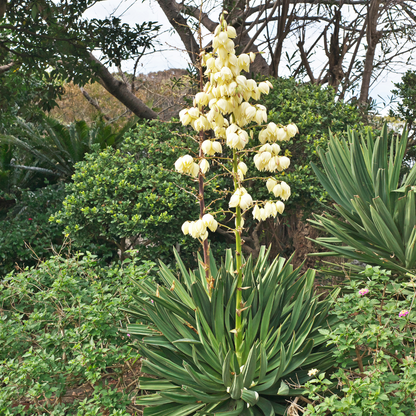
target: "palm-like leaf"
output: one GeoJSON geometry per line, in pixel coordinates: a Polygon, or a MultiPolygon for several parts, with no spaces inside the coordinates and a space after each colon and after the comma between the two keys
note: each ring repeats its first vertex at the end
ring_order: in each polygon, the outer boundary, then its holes
{"type": "Polygon", "coordinates": [[[352,131],[348,131],[348,141],[331,136],[327,154],[321,150],[319,154],[324,168],[324,172],[313,166],[314,171],[329,194],[334,199],[337,214],[315,215],[311,224],[333,236],[314,240],[331,251],[320,255],[340,255],[363,262],[382,266],[400,273],[405,273],[416,268],[416,252],[414,248],[416,240],[416,208],[415,204],[416,166],[412,168],[408,176],[400,182],[400,172],[407,142],[407,133],[403,132],[402,136],[391,140],[390,145],[386,125],[379,136],[374,142],[370,132],[365,139],[352,131]]]}
{"type": "MultiPolygon", "coordinates": [[[[137,123],[137,118],[131,120],[119,131],[115,132],[112,127],[103,123],[90,127],[83,121],[78,121],[68,126],[61,124],[56,120],[45,117],[42,123],[36,126],[21,119],[17,118],[15,123],[19,134],[0,134],[0,144],[13,145],[32,155],[43,169],[43,173],[47,173],[64,178],[70,178],[74,172],[74,166],[77,162],[82,161],[86,153],[91,152],[93,145],[98,145],[101,150],[108,146],[117,146],[122,140],[125,133],[137,123]]],[[[32,170],[35,166],[13,165],[21,169],[32,170]]]]}
{"type": "Polygon", "coordinates": [[[139,298],[126,310],[141,323],[128,325],[127,332],[140,340],[138,349],[144,358],[142,371],[158,378],[140,378],[140,389],[156,392],[141,398],[137,403],[147,406],[144,411],[145,416],[166,415],[283,415],[286,409],[286,399],[303,391],[293,386],[302,384],[309,379],[308,370],[314,368],[324,371],[333,365],[330,352],[319,332],[320,328],[328,327],[328,301],[319,301],[313,293],[314,271],[310,270],[301,276],[299,269],[294,270],[288,261],[278,258],[269,265],[267,252],[263,248],[256,263],[250,257],[244,265],[243,302],[241,313],[244,331],[240,354],[236,355],[233,332],[237,313],[235,309],[236,285],[234,261],[229,250],[223,266],[218,270],[213,261],[211,270],[216,278],[214,289],[209,297],[204,273],[187,271],[180,258],[176,255],[181,274],[180,279],[162,264],[159,273],[166,286],[158,287],[151,281],[137,281],[138,288],[149,297],[149,301],[139,298]],[[241,354],[240,363],[237,356],[241,354]]]}

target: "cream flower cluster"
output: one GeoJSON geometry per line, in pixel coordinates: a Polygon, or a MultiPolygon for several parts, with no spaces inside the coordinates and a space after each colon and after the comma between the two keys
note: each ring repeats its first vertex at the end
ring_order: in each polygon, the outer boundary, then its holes
{"type": "Polygon", "coordinates": [[[282,214],[284,210],[285,206],[283,202],[279,201],[275,202],[269,201],[265,203],[264,208],[260,208],[257,204],[253,209],[253,218],[259,221],[263,220],[263,221],[271,217],[276,218],[277,214],[278,213],[282,214]]]}
{"type": "Polygon", "coordinates": [[[281,149],[279,145],[274,143],[273,145],[265,144],[261,146],[258,153],[254,157],[254,161],[256,168],[260,171],[270,171],[268,172],[282,171],[288,168],[290,164],[290,159],[285,156],[280,156],[278,155],[281,149]]]}
{"type": "Polygon", "coordinates": [[[269,178],[266,183],[266,186],[269,192],[274,194],[276,196],[274,197],[279,197],[283,200],[285,201],[289,198],[291,194],[291,190],[289,185],[285,182],[281,180],[280,184],[274,179],[273,178],[269,178]]]}
{"type": "Polygon", "coordinates": [[[210,214],[205,214],[201,219],[193,222],[187,221],[182,225],[182,232],[186,235],[190,235],[194,238],[198,238],[204,241],[208,238],[208,233],[207,228],[214,232],[217,230],[218,224],[214,217],[210,214]]]}
{"type": "Polygon", "coordinates": [[[286,126],[278,127],[275,123],[271,122],[266,128],[260,131],[259,136],[259,140],[263,145],[267,142],[273,143],[277,141],[287,141],[291,138],[295,136],[299,131],[296,125],[292,123],[286,126]]]}
{"type": "Polygon", "coordinates": [[[239,206],[243,211],[249,208],[250,208],[253,203],[252,197],[248,193],[244,187],[239,187],[234,193],[231,198],[229,202],[229,207],[232,208],[239,206]]]}
{"type": "Polygon", "coordinates": [[[195,177],[198,176],[199,170],[199,165],[195,163],[193,157],[189,155],[187,155],[180,157],[175,163],[175,168],[178,172],[182,173],[186,173],[191,175],[195,177]]]}
{"type": "MultiPolygon", "coordinates": [[[[202,91],[196,94],[193,103],[193,107],[180,111],[179,116],[183,125],[190,125],[197,132],[212,130],[215,137],[203,141],[200,147],[204,156],[199,162],[188,155],[179,158],[175,165],[177,171],[197,177],[199,172],[206,173],[209,169],[209,163],[206,159],[222,153],[224,144],[233,150],[238,162],[233,168],[238,180],[236,189],[229,202],[229,208],[240,208],[243,212],[253,206],[253,198],[241,184],[247,173],[247,165],[240,160],[239,152],[245,149],[251,137],[244,128],[251,123],[264,127],[259,134],[259,140],[262,145],[254,158],[255,165],[259,171],[280,172],[288,168],[290,164],[289,158],[279,154],[281,150],[276,141],[286,141],[295,136],[298,130],[295,124],[284,126],[273,123],[267,124],[267,108],[263,105],[250,103],[251,99],[258,101],[262,94],[268,94],[273,85],[269,81],[257,82],[241,74],[242,70],[248,73],[250,64],[257,56],[253,53],[236,56],[234,40],[237,31],[225,21],[222,16],[220,25],[215,29],[213,43],[213,53],[201,53],[202,65],[206,67],[204,74],[209,79],[202,91]]],[[[280,201],[275,202],[267,201],[261,209],[257,204],[252,212],[255,219],[265,219],[283,212],[284,204],[280,201]]],[[[216,228],[217,224],[212,228],[203,221],[206,216],[194,222],[186,222],[182,228],[184,233],[204,240],[208,229],[216,228]]],[[[290,196],[290,187],[283,182],[276,182],[271,192],[285,201],[290,196]]]]}

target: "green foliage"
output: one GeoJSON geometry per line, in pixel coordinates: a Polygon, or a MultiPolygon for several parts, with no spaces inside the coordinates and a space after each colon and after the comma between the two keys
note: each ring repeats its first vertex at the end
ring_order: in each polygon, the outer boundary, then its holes
{"type": "Polygon", "coordinates": [[[18,159],[14,164],[10,163],[9,169],[22,169],[45,175],[58,177],[68,181],[74,172],[74,164],[84,159],[85,154],[91,152],[96,144],[101,150],[108,146],[118,146],[123,139],[125,133],[136,123],[137,119],[133,118],[120,130],[116,132],[111,125],[107,125],[103,122],[99,122],[90,127],[83,121],[78,121],[66,126],[51,118],[43,117],[42,121],[36,124],[26,122],[18,117],[14,126],[8,130],[7,134],[0,134],[0,145],[13,146],[20,150],[22,162],[18,159]]]}
{"type": "Polygon", "coordinates": [[[181,273],[178,279],[162,262],[159,275],[165,285],[159,287],[155,283],[143,280],[137,283],[139,289],[151,299],[138,298],[127,306],[126,311],[143,323],[127,325],[127,331],[139,341],[137,347],[144,358],[143,371],[157,378],[140,377],[140,389],[156,392],[139,399],[138,403],[146,406],[144,416],[171,414],[184,416],[189,415],[284,415],[286,408],[286,399],[303,391],[293,387],[293,383],[305,383],[309,378],[307,371],[314,366],[325,372],[333,363],[330,352],[318,330],[335,324],[335,319],[327,321],[328,301],[320,301],[313,293],[314,271],[309,270],[301,276],[299,269],[294,270],[288,261],[278,257],[269,265],[267,252],[263,247],[255,264],[251,256],[245,263],[243,273],[241,314],[242,320],[243,341],[240,350],[235,351],[234,336],[237,312],[235,308],[237,285],[235,262],[228,249],[223,266],[218,270],[211,256],[211,272],[215,280],[211,295],[208,295],[208,286],[202,264],[197,272],[187,271],[179,256],[175,252],[181,273]]]}
{"type": "Polygon", "coordinates": [[[320,331],[329,345],[336,345],[333,353],[339,369],[329,378],[322,373],[307,383],[305,392],[314,403],[308,405],[305,415],[320,415],[347,416],[359,415],[372,416],[382,416],[387,415],[406,416],[414,413],[416,409],[416,363],[414,354],[416,346],[416,316],[414,308],[416,282],[399,284],[391,280],[390,272],[368,266],[361,276],[361,281],[352,281],[346,288],[354,292],[336,300],[331,314],[343,322],[336,328],[324,329],[320,331]],[[342,386],[338,394],[332,393],[338,384],[342,386]],[[402,311],[410,311],[406,316],[399,316],[402,311]]]}
{"type": "MultiPolygon", "coordinates": [[[[293,79],[269,78],[273,86],[268,96],[264,96],[261,103],[267,107],[269,111],[268,121],[283,124],[295,123],[300,132],[284,146],[290,150],[291,164],[289,170],[274,175],[277,179],[285,181],[291,186],[292,194],[287,202],[286,213],[295,210],[304,210],[305,215],[322,210],[320,203],[325,203],[329,201],[327,194],[312,171],[311,162],[320,165],[317,151],[318,147],[326,150],[329,138],[329,129],[335,135],[345,132],[350,125],[357,129],[362,129],[361,117],[358,108],[350,104],[337,100],[335,90],[330,87],[324,87],[310,83],[300,84],[293,79]]],[[[265,192],[264,198],[266,198],[267,190],[265,192]]]]}
{"type": "Polygon", "coordinates": [[[89,57],[89,53],[98,49],[103,52],[105,62],[119,67],[121,60],[138,57],[144,49],[152,48],[155,36],[160,26],[154,22],[146,22],[130,26],[122,23],[120,19],[114,17],[110,19],[94,19],[88,20],[83,17],[84,12],[95,4],[95,0],[59,1],[29,0],[15,2],[8,2],[6,14],[7,22],[2,29],[5,35],[0,50],[0,61],[15,61],[27,78],[34,75],[42,77],[47,69],[53,69],[48,73],[51,79],[74,81],[75,84],[82,85],[97,78],[97,67],[89,57]]]}
{"type": "Polygon", "coordinates": [[[416,239],[416,207],[415,203],[416,167],[412,168],[407,177],[401,180],[400,172],[407,142],[407,133],[390,141],[385,125],[380,135],[375,141],[369,132],[366,138],[358,136],[357,132],[349,131],[347,140],[331,137],[328,152],[319,152],[324,169],[323,173],[313,164],[314,170],[322,184],[336,203],[335,208],[341,219],[334,214],[315,215],[315,221],[311,221],[313,225],[333,236],[317,238],[316,242],[332,251],[323,255],[338,255],[379,266],[401,273],[405,273],[416,268],[416,253],[414,246],[416,239]]]}
{"type": "Polygon", "coordinates": [[[44,111],[48,111],[56,105],[55,99],[60,98],[63,92],[62,83],[58,80],[51,79],[49,73],[45,71],[42,75],[37,75],[27,76],[26,72],[16,65],[10,70],[0,76],[0,131],[9,128],[14,122],[16,117],[20,117],[27,120],[35,121],[42,118],[44,111]]]}
{"type": "Polygon", "coordinates": [[[398,104],[396,109],[390,111],[390,116],[399,118],[406,121],[408,130],[413,130],[415,129],[416,113],[416,71],[408,70],[402,78],[401,82],[394,84],[397,89],[391,91],[394,95],[402,101],[398,104]]]}
{"type": "Polygon", "coordinates": [[[199,244],[184,237],[181,231],[181,226],[184,221],[199,215],[197,199],[185,191],[189,183],[188,179],[173,171],[174,163],[181,153],[183,148],[188,146],[191,140],[186,134],[186,130],[177,122],[163,123],[157,121],[144,124],[131,131],[118,150],[108,148],[99,153],[87,155],[85,161],[78,164],[72,182],[65,187],[69,194],[64,201],[64,209],[51,219],[65,226],[65,230],[76,243],[82,245],[89,241],[110,242],[122,252],[134,245],[142,258],[151,259],[158,258],[170,261],[173,246],[179,244],[190,260],[199,244]]]}
{"type": "Polygon", "coordinates": [[[49,222],[49,217],[62,206],[62,202],[66,194],[63,185],[52,185],[33,191],[26,190],[21,193],[16,204],[12,208],[8,210],[6,217],[0,221],[0,276],[4,275],[12,270],[17,266],[22,267],[35,265],[42,259],[49,258],[54,250],[59,251],[63,241],[63,226],[58,224],[49,222]]]}
{"type": "Polygon", "coordinates": [[[0,283],[0,375],[2,385],[0,391],[0,414],[5,415],[31,416],[35,414],[52,414],[56,416],[97,415],[127,416],[126,406],[132,404],[132,395],[137,393],[126,388],[126,373],[139,357],[127,340],[126,336],[119,333],[117,328],[125,316],[120,310],[120,305],[132,301],[133,287],[132,279],[148,278],[152,263],[139,264],[135,259],[109,268],[100,268],[95,257],[89,254],[65,259],[58,256],[45,262],[38,268],[6,276],[0,283]],[[82,397],[71,396],[71,392],[81,386],[85,388],[76,391],[82,392],[82,397]],[[117,380],[122,389],[114,388],[117,380]]]}

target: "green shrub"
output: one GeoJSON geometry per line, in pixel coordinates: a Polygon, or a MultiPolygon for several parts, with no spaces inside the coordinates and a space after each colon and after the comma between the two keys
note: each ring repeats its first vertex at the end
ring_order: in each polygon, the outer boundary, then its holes
{"type": "Polygon", "coordinates": [[[308,83],[302,84],[290,78],[269,78],[273,85],[269,95],[265,96],[261,103],[267,107],[269,111],[268,122],[280,123],[284,125],[295,122],[299,130],[299,134],[289,141],[286,147],[290,149],[291,165],[289,169],[276,175],[276,179],[285,181],[292,187],[292,194],[286,205],[287,213],[296,210],[304,210],[305,214],[322,210],[322,203],[327,203],[329,199],[326,192],[316,177],[311,166],[311,161],[321,166],[317,151],[318,147],[326,150],[329,140],[329,130],[336,136],[347,131],[349,126],[359,129],[363,128],[360,112],[356,106],[339,101],[333,88],[308,83]]]}
{"type": "Polygon", "coordinates": [[[24,190],[18,198],[16,205],[9,209],[5,218],[0,221],[0,276],[4,275],[17,267],[34,266],[42,259],[50,257],[54,250],[59,251],[63,241],[63,225],[49,222],[49,217],[62,206],[62,202],[66,194],[63,185],[52,185],[34,191],[24,190]]]}
{"type": "Polygon", "coordinates": [[[125,335],[121,335],[117,329],[126,316],[120,310],[120,305],[131,301],[133,289],[130,277],[148,279],[152,263],[138,264],[136,260],[128,260],[121,266],[100,268],[94,255],[86,255],[73,258],[54,257],[41,264],[39,268],[27,270],[18,274],[8,274],[0,284],[0,415],[31,416],[35,414],[52,414],[56,416],[73,415],[101,415],[126,416],[126,405],[131,405],[135,386],[126,389],[126,373],[139,357],[129,344],[125,335]],[[84,387],[83,398],[70,397],[73,390],[81,391],[80,386],[84,387]]]}
{"type": "Polygon", "coordinates": [[[318,415],[351,416],[355,415],[378,416],[386,415],[407,416],[415,413],[416,407],[416,359],[415,355],[416,343],[416,314],[414,309],[415,289],[416,285],[414,277],[411,282],[399,284],[391,281],[390,272],[368,266],[361,276],[361,281],[352,281],[346,288],[353,292],[335,301],[331,315],[341,320],[342,324],[336,328],[324,329],[320,331],[325,338],[328,345],[335,345],[334,354],[338,367],[337,371],[329,377],[322,373],[306,384],[306,394],[315,402],[308,405],[305,415],[318,415]]]}
{"type": "Polygon", "coordinates": [[[194,251],[198,249],[199,244],[184,237],[181,231],[181,225],[187,219],[198,216],[199,210],[196,198],[186,191],[191,183],[188,179],[173,171],[175,161],[192,139],[186,135],[186,130],[176,122],[164,123],[157,121],[144,124],[132,130],[118,150],[108,148],[99,153],[87,155],[85,161],[76,165],[76,172],[73,177],[73,183],[67,185],[66,189],[68,193],[62,210],[51,219],[65,226],[65,230],[79,247],[93,241],[100,245],[111,242],[114,251],[119,250],[123,252],[133,246],[137,249],[141,258],[152,259],[158,258],[169,263],[172,257],[172,247],[179,245],[181,252],[187,260],[192,261],[194,251]]]}

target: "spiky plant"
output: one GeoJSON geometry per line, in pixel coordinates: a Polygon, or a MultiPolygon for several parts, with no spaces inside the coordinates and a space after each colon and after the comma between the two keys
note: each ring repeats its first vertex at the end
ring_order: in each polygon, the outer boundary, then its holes
{"type": "Polygon", "coordinates": [[[288,397],[301,394],[303,390],[297,387],[309,380],[308,371],[315,368],[323,372],[333,365],[330,350],[324,345],[324,339],[319,330],[335,323],[327,321],[328,300],[319,301],[313,290],[314,271],[310,270],[303,274],[281,258],[268,262],[268,253],[263,246],[256,263],[251,257],[244,261],[244,276],[241,291],[243,308],[235,310],[237,291],[236,264],[229,249],[226,254],[225,260],[219,269],[211,257],[211,271],[216,280],[210,296],[203,265],[197,272],[188,271],[175,251],[181,277],[176,276],[162,263],[160,269],[160,276],[165,285],[159,286],[152,282],[143,280],[137,282],[138,287],[149,299],[139,297],[126,309],[139,323],[127,325],[127,331],[132,338],[138,339],[138,349],[143,358],[142,371],[152,377],[140,377],[140,388],[152,394],[142,396],[136,403],[146,406],[144,416],[228,415],[257,415],[261,416],[283,415],[286,410],[288,397]],[[237,352],[234,334],[238,314],[242,319],[242,342],[237,352]]]}
{"type": "Polygon", "coordinates": [[[407,176],[402,178],[400,174],[407,143],[407,131],[395,138],[389,138],[386,124],[375,141],[370,132],[364,137],[353,131],[349,131],[347,140],[335,138],[331,135],[327,153],[320,151],[319,155],[324,168],[323,172],[313,165],[314,170],[322,184],[335,203],[335,212],[322,215],[315,215],[315,220],[310,222],[316,227],[331,235],[331,237],[320,237],[315,241],[331,251],[323,255],[337,255],[382,267],[403,275],[416,269],[416,207],[415,203],[416,165],[412,168],[407,176]]]}
{"type": "Polygon", "coordinates": [[[14,134],[0,134],[0,145],[11,145],[21,150],[25,154],[30,154],[36,163],[30,165],[15,163],[10,163],[10,167],[22,170],[37,172],[41,174],[57,176],[64,179],[70,178],[74,172],[74,165],[83,159],[86,153],[91,152],[94,144],[103,149],[107,146],[115,146],[122,140],[125,133],[136,123],[138,119],[132,119],[119,131],[115,132],[112,127],[101,122],[91,127],[83,121],[77,121],[68,126],[64,125],[52,118],[47,117],[38,125],[31,124],[17,117],[14,134]]]}

